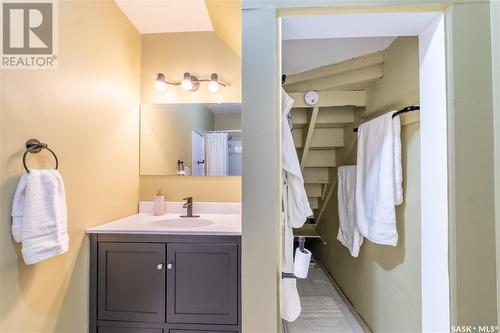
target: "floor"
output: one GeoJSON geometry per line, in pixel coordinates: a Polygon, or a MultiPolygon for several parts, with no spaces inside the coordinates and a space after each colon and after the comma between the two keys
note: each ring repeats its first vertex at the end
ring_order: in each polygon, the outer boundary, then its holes
{"type": "Polygon", "coordinates": [[[297,281],[298,291],[301,299],[302,313],[296,321],[292,322],[285,322],[284,327],[284,332],[289,333],[361,333],[365,332],[360,325],[355,317],[351,312],[349,308],[332,284],[323,269],[316,265],[316,267],[311,267],[307,279],[300,279],[297,281]]]}

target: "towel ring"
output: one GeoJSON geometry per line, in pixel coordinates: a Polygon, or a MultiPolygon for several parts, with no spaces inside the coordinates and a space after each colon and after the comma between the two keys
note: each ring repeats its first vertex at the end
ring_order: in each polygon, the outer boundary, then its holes
{"type": "Polygon", "coordinates": [[[26,143],[26,150],[23,155],[23,165],[25,170],[29,173],[30,171],[27,166],[26,161],[26,157],[28,153],[36,154],[40,152],[43,149],[45,149],[52,153],[56,163],[55,168],[57,171],[58,167],[58,159],[56,155],[53,150],[50,149],[46,143],[41,143],[39,140],[35,139],[29,139],[26,143]]]}

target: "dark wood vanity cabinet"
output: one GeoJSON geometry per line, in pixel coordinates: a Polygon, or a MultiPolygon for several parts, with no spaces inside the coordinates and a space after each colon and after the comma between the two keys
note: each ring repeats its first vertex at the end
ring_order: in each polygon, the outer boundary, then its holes
{"type": "Polygon", "coordinates": [[[90,277],[90,332],[105,333],[193,333],[240,332],[241,321],[240,290],[240,236],[194,236],[91,234],[90,277]]]}
{"type": "Polygon", "coordinates": [[[238,244],[225,244],[206,242],[208,243],[167,243],[167,265],[173,265],[172,269],[167,269],[167,296],[167,322],[175,323],[196,323],[234,325],[238,325],[238,244]]]}
{"type": "Polygon", "coordinates": [[[147,322],[163,322],[165,317],[165,273],[164,266],[166,251],[166,244],[149,243],[103,242],[98,244],[97,277],[97,318],[104,320],[117,320],[147,322]]]}

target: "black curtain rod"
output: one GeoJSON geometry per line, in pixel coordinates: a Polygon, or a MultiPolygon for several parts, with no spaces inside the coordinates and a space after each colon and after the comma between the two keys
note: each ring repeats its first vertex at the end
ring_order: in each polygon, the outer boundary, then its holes
{"type": "MultiPolygon", "coordinates": [[[[420,110],[420,106],[416,105],[411,105],[413,106],[408,106],[396,112],[392,115],[392,119],[393,118],[400,115],[404,113],[410,112],[418,110],[420,110]]],[[[354,128],[353,131],[354,132],[358,132],[358,128],[354,128]]]]}

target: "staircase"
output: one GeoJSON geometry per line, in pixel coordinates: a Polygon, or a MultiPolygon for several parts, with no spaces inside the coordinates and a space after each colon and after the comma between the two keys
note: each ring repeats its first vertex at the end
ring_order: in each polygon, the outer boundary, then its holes
{"type": "Polygon", "coordinates": [[[310,204],[316,218],[321,214],[322,208],[335,186],[336,180],[336,167],[342,164],[342,151],[346,135],[353,135],[350,127],[350,133],[345,133],[347,127],[353,125],[357,118],[357,112],[363,110],[366,104],[367,88],[374,82],[382,78],[383,74],[384,50],[339,63],[288,76],[284,89],[295,102],[292,111],[293,138],[304,177],[306,190],[310,204]],[[320,96],[319,101],[314,107],[306,105],[304,101],[304,94],[309,90],[317,90],[320,96]]]}

